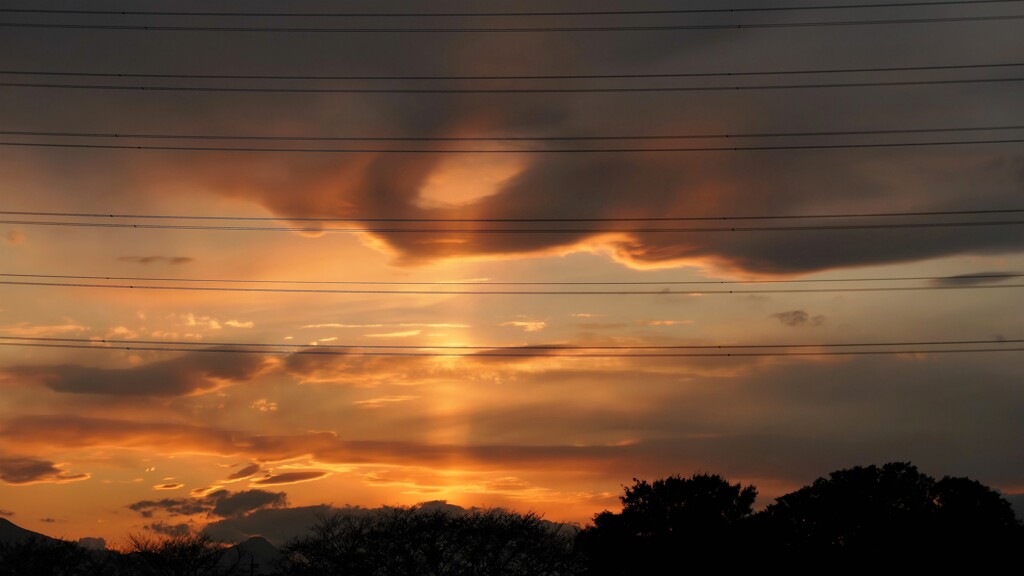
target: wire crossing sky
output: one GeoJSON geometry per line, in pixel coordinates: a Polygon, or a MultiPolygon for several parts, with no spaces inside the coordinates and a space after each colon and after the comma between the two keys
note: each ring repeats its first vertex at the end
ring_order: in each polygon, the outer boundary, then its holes
{"type": "Polygon", "coordinates": [[[613,509],[629,480],[708,472],[760,488],[756,509],[828,472],[860,464],[912,461],[927,475],[973,478],[1024,504],[1022,287],[1024,274],[1023,2],[1019,0],[731,0],[727,3],[606,0],[354,3],[211,0],[79,3],[49,0],[0,6],[0,516],[28,530],[71,539],[201,533],[229,543],[260,535],[277,544],[299,535],[324,510],[441,501],[460,506],[539,511],[546,519],[587,524],[600,510],[613,509]]]}
{"type": "Polygon", "coordinates": [[[917,2],[835,4],[829,5],[806,6],[703,8],[654,10],[553,11],[513,12],[341,12],[211,12],[97,10],[75,9],[6,8],[0,8],[1,13],[102,15],[139,16],[219,16],[242,17],[332,17],[364,17],[385,18],[389,17],[408,18],[413,17],[436,18],[465,17],[538,17],[561,16],[607,16],[723,13],[833,10],[866,9],[999,4],[1017,4],[1022,0],[936,0],[917,2]]]}
{"type": "Polygon", "coordinates": [[[789,22],[752,22],[746,23],[599,26],[439,27],[419,27],[411,28],[389,27],[302,27],[236,26],[159,25],[27,22],[0,22],[0,28],[124,31],[175,32],[299,33],[392,34],[440,34],[545,33],[643,32],[738,30],[839,27],[855,26],[906,25],[1011,21],[1024,19],[1024,14],[1002,14],[1004,15],[846,20],[828,20],[789,22]]]}

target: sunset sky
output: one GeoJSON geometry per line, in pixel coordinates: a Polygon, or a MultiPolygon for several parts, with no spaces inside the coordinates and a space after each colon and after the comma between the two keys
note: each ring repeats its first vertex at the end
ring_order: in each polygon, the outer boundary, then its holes
{"type": "MultiPolygon", "coordinates": [[[[100,2],[87,9],[307,14],[275,17],[0,12],[0,399],[0,515],[28,529],[71,539],[196,530],[229,539],[305,525],[325,505],[381,506],[443,500],[462,506],[501,506],[582,524],[616,500],[631,479],[711,471],[759,487],[759,506],[838,467],[909,460],[927,474],[969,476],[1011,495],[1024,492],[1024,319],[1019,274],[1024,273],[1024,2],[927,2],[920,7],[591,15],[328,17],[314,13],[582,12],[826,5],[821,0],[700,2],[414,2],[100,2]],[[96,219],[88,214],[230,217],[236,220],[96,219]],[[201,229],[107,228],[95,224],[197,226],[201,229]],[[543,294],[431,294],[427,291],[547,292],[543,294]],[[604,347],[573,351],[517,348],[540,345],[604,347]],[[306,228],[302,231],[209,229],[217,227],[306,228]],[[756,346],[752,348],[635,348],[647,346],[756,346]],[[396,80],[311,79],[323,77],[400,77],[396,80]],[[308,138],[227,140],[195,136],[308,138]],[[689,139],[593,139],[684,135],[689,139]],[[263,345],[227,353],[224,343],[263,345]],[[897,354],[795,355],[837,351],[897,354]],[[316,92],[352,88],[406,92],[316,92]],[[487,80],[479,76],[561,77],[487,80]],[[848,343],[871,346],[781,348],[848,343]]],[[[84,4],[48,0],[3,8],[82,9],[84,4]]]]}

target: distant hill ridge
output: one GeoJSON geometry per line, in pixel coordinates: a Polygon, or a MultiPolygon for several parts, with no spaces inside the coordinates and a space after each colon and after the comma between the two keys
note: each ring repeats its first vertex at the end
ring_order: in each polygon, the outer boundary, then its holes
{"type": "Polygon", "coordinates": [[[48,542],[55,541],[56,539],[42,534],[25,529],[4,518],[0,518],[0,543],[20,543],[31,539],[35,539],[48,542]]]}

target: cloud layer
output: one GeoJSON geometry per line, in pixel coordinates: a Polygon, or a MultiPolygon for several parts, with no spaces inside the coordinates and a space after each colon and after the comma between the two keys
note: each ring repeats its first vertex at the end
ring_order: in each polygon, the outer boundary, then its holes
{"type": "Polygon", "coordinates": [[[80,473],[76,474],[65,471],[59,466],[49,461],[31,457],[13,456],[0,453],[0,480],[9,484],[62,483],[89,479],[89,474],[80,473]]]}
{"type": "Polygon", "coordinates": [[[263,365],[263,358],[249,354],[223,355],[195,352],[170,359],[130,368],[109,369],[67,364],[54,366],[22,366],[9,368],[3,371],[17,379],[40,382],[54,391],[66,393],[108,395],[125,397],[138,396],[177,396],[212,390],[226,382],[246,381],[259,373],[263,365]]]}

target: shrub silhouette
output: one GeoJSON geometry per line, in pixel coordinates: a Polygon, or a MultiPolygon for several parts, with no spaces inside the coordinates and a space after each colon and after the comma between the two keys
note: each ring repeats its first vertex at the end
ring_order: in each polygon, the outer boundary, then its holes
{"type": "Polygon", "coordinates": [[[620,497],[623,507],[621,513],[603,512],[595,515],[593,525],[582,530],[578,539],[579,549],[586,559],[587,575],[617,575],[657,573],[662,566],[678,566],[684,557],[687,566],[737,567],[738,557],[733,553],[748,536],[744,523],[751,515],[757,492],[754,487],[731,484],[718,475],[698,474],[687,478],[673,476],[650,483],[635,479],[633,486],[625,488],[625,495],[620,497]]]}
{"type": "MultiPolygon", "coordinates": [[[[729,483],[719,475],[673,476],[651,482],[635,479],[620,498],[622,511],[598,513],[584,530],[550,522],[533,513],[521,514],[500,509],[464,509],[441,502],[375,509],[347,508],[320,517],[307,535],[290,542],[276,574],[301,576],[329,574],[364,576],[596,576],[661,574],[667,566],[674,571],[710,569],[727,572],[772,566],[794,573],[880,569],[934,570],[968,562],[975,572],[992,571],[1014,561],[1024,546],[1024,530],[1009,504],[1000,494],[975,480],[947,476],[937,481],[906,462],[842,469],[781,497],[759,514],[751,513],[757,489],[729,483]]],[[[257,573],[255,560],[200,533],[155,539],[134,534],[122,551],[90,551],[74,543],[35,536],[0,543],[0,576],[230,576],[257,573]]]]}
{"type": "Polygon", "coordinates": [[[942,564],[956,558],[980,562],[1008,554],[1021,544],[1021,529],[1008,502],[996,492],[973,480],[947,477],[937,482],[908,463],[895,462],[879,466],[856,467],[832,472],[828,478],[820,478],[811,485],[779,498],[759,516],[757,526],[769,555],[782,559],[862,565],[882,561],[920,567],[942,564]]]}
{"type": "Polygon", "coordinates": [[[324,516],[313,526],[310,535],[293,541],[287,548],[288,560],[287,573],[299,575],[328,574],[363,574],[377,576],[561,576],[576,573],[573,552],[574,529],[544,521],[536,513],[520,514],[499,509],[459,511],[421,505],[410,507],[388,507],[375,511],[351,509],[324,516]]]}
{"type": "Polygon", "coordinates": [[[190,533],[183,535],[172,536],[156,539],[141,535],[130,535],[128,547],[121,551],[118,561],[118,573],[133,576],[230,576],[243,574],[238,562],[232,562],[229,549],[203,534],[190,533]]]}
{"type": "Polygon", "coordinates": [[[61,540],[29,538],[18,542],[0,543],[0,576],[98,576],[112,573],[113,567],[109,561],[109,555],[104,551],[94,551],[86,549],[73,542],[61,540]]]}

